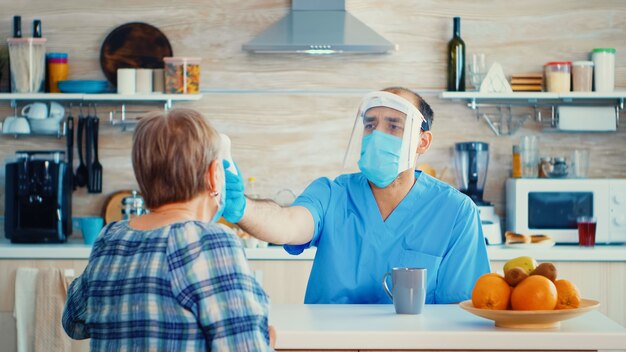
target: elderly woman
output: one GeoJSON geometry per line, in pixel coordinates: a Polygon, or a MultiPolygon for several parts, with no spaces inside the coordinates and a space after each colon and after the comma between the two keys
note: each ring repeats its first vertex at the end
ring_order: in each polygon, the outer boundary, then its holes
{"type": "Polygon", "coordinates": [[[198,112],[186,109],[175,109],[168,112],[153,113],[141,119],[134,133],[132,159],[135,176],[150,213],[130,220],[110,223],[102,231],[94,245],[85,272],[70,285],[62,322],[67,335],[75,339],[91,338],[90,351],[152,350],[167,351],[219,350],[230,351],[271,351],[268,330],[268,301],[265,293],[251,273],[239,239],[214,223],[220,216],[224,203],[225,180],[222,162],[219,157],[220,136],[198,112]]]}

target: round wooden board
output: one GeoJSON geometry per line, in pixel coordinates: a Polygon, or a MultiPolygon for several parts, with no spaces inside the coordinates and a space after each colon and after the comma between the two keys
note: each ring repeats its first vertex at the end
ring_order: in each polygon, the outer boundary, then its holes
{"type": "Polygon", "coordinates": [[[117,86],[117,68],[164,68],[163,57],[169,57],[173,56],[172,48],[166,36],[157,28],[149,24],[137,22],[122,25],[114,29],[105,39],[102,45],[100,53],[100,61],[101,67],[107,79],[113,86],[117,86]]]}
{"type": "Polygon", "coordinates": [[[105,224],[115,221],[119,221],[123,219],[122,210],[122,199],[132,195],[131,190],[121,190],[110,195],[105,204],[103,211],[103,216],[105,224]]]}

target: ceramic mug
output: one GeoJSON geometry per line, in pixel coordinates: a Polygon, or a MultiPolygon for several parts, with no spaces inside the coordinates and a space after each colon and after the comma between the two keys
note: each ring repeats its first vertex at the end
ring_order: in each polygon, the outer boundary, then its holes
{"type": "Polygon", "coordinates": [[[73,225],[81,230],[83,237],[84,243],[90,245],[94,243],[104,225],[104,219],[101,217],[81,217],[79,218],[74,218],[73,225]]]}
{"type": "Polygon", "coordinates": [[[44,103],[40,102],[36,102],[27,105],[23,107],[21,114],[26,117],[30,119],[44,119],[48,117],[48,105],[44,103]]]}
{"type": "Polygon", "coordinates": [[[61,104],[54,102],[50,102],[49,113],[49,118],[58,118],[63,117],[65,113],[65,109],[64,108],[61,104]]]}
{"type": "Polygon", "coordinates": [[[395,310],[397,314],[421,314],[423,308],[425,304],[427,281],[427,268],[408,268],[393,268],[391,272],[385,273],[382,280],[383,288],[394,304],[395,310]],[[390,290],[387,284],[387,277],[391,275],[392,289],[390,290]]]}
{"type": "Polygon", "coordinates": [[[136,90],[136,70],[133,68],[121,68],[117,70],[117,94],[125,94],[129,95],[131,94],[135,94],[136,90]]]}

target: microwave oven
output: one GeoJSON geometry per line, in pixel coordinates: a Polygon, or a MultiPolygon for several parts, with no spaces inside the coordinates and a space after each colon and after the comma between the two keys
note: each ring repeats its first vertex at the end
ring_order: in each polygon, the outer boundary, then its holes
{"type": "Polygon", "coordinates": [[[578,243],[578,233],[576,221],[577,216],[593,216],[597,219],[596,232],[596,243],[626,243],[626,179],[508,179],[506,183],[506,200],[507,230],[524,234],[543,234],[551,236],[558,243],[578,243]]]}

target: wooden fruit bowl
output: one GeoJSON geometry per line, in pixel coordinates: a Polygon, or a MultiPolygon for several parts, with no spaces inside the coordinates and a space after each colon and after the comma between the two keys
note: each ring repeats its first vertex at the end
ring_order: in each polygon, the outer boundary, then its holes
{"type": "Polygon", "coordinates": [[[531,311],[511,310],[498,310],[480,309],[474,307],[471,300],[467,300],[459,303],[461,308],[475,315],[494,321],[497,327],[521,329],[537,329],[558,328],[561,321],[573,318],[579,316],[599,307],[599,302],[591,299],[582,299],[580,307],[575,309],[549,310],[535,310],[531,311]]]}

